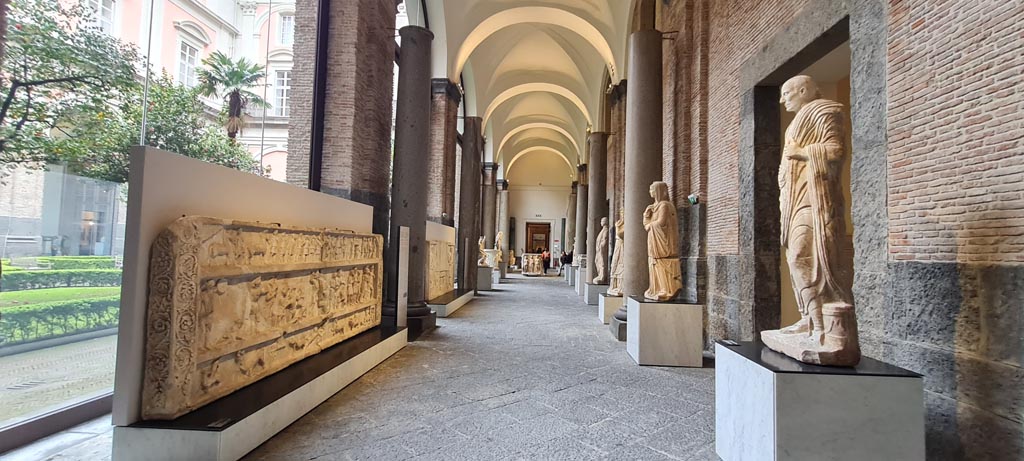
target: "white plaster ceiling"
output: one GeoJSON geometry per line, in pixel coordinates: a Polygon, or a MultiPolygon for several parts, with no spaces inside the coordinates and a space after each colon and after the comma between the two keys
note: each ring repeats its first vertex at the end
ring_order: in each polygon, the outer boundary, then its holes
{"type": "MultiPolygon", "coordinates": [[[[485,161],[500,162],[507,177],[514,158],[524,158],[522,154],[561,156],[570,175],[575,177],[575,164],[585,163],[586,132],[601,129],[601,103],[607,77],[613,84],[624,78],[628,32],[634,0],[426,0],[430,28],[435,34],[432,51],[434,77],[444,77],[461,84],[465,93],[466,115],[483,117],[489,138],[485,161]]],[[[421,25],[423,17],[420,0],[406,0],[411,23],[421,25]]],[[[521,165],[539,165],[543,163],[516,161],[521,165]]]]}

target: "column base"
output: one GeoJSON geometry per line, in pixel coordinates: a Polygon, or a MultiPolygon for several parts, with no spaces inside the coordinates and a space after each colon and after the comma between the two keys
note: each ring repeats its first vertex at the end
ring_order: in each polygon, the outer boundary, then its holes
{"type": "Polygon", "coordinates": [[[624,300],[623,296],[611,296],[606,293],[601,293],[599,296],[599,300],[598,319],[604,324],[609,324],[615,312],[623,306],[624,300]]]}
{"type": "Polygon", "coordinates": [[[612,335],[617,341],[623,342],[627,340],[627,322],[618,319],[613,316],[609,321],[609,329],[612,335]]]}
{"type": "Polygon", "coordinates": [[[626,299],[628,320],[627,329],[627,353],[639,365],[694,367],[703,367],[703,316],[704,306],[677,302],[664,302],[648,301],[635,295],[626,299]]]}

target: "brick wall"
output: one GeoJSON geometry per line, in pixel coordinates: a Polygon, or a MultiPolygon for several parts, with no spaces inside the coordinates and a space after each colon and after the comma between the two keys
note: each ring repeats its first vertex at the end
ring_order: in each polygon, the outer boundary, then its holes
{"type": "Polygon", "coordinates": [[[458,186],[456,182],[456,168],[457,120],[460,98],[457,88],[446,79],[433,79],[433,84],[430,120],[430,135],[428,157],[427,219],[436,222],[447,225],[453,225],[456,205],[455,197],[458,186]]]}
{"type": "Polygon", "coordinates": [[[889,250],[893,260],[981,261],[988,262],[1024,261],[1024,83],[1020,77],[1024,64],[1024,11],[1018,3],[994,0],[942,2],[919,0],[898,0],[891,3],[888,42],[889,125],[889,250]]]}

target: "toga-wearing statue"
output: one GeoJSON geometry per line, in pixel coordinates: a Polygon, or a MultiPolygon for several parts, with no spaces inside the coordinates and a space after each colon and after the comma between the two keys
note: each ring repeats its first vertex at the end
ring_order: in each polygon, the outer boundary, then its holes
{"type": "Polygon", "coordinates": [[[650,187],[650,195],[656,202],[646,208],[643,215],[643,225],[648,234],[649,287],[644,294],[645,298],[658,301],[665,301],[675,298],[682,289],[681,269],[678,253],[678,224],[675,206],[669,199],[668,186],[664,181],[654,181],[650,187]]]}
{"type": "Polygon", "coordinates": [[[797,76],[783,84],[781,99],[787,110],[797,114],[785,133],[785,144],[778,177],[780,189],[781,239],[801,317],[797,323],[780,330],[762,331],[761,337],[766,346],[803,362],[822,365],[853,366],[859,362],[860,354],[852,293],[852,262],[849,254],[841,249],[850,243],[845,224],[845,206],[841,189],[840,173],[846,156],[843,107],[840,103],[821,98],[817,85],[809,76],[797,76]]]}
{"type": "Polygon", "coordinates": [[[497,250],[496,262],[499,264],[503,262],[503,252],[501,249],[501,243],[504,237],[503,235],[503,231],[498,231],[495,240],[494,245],[494,249],[497,250]]]}
{"type": "Polygon", "coordinates": [[[607,269],[608,247],[608,221],[607,217],[603,217],[600,222],[601,226],[601,230],[596,238],[596,250],[594,259],[595,269],[595,276],[592,281],[592,284],[599,285],[603,285],[608,283],[607,269]]]}
{"type": "Polygon", "coordinates": [[[624,262],[622,257],[622,253],[624,248],[624,212],[620,208],[619,218],[615,224],[616,241],[611,263],[610,280],[610,285],[606,295],[613,296],[622,296],[622,280],[624,273],[624,262]]]}

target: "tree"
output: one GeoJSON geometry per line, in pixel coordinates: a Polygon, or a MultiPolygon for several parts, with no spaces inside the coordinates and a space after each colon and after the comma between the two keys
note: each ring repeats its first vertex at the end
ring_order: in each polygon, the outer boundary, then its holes
{"type": "Polygon", "coordinates": [[[133,45],[123,43],[100,30],[93,22],[90,10],[82,4],[50,0],[15,0],[9,3],[5,56],[0,72],[0,167],[0,174],[17,165],[40,168],[47,162],[54,162],[100,148],[100,139],[77,128],[95,123],[116,108],[114,103],[139,87],[136,70],[141,58],[133,45]]]}
{"type": "Polygon", "coordinates": [[[266,76],[263,66],[249,61],[244,58],[240,58],[236,61],[220,52],[216,51],[202,61],[204,68],[197,70],[200,94],[209,97],[219,97],[224,99],[227,118],[225,127],[229,138],[234,141],[243,124],[242,118],[244,109],[250,104],[260,108],[269,108],[268,104],[258,95],[248,90],[266,76]]]}

